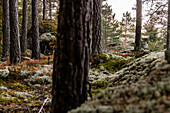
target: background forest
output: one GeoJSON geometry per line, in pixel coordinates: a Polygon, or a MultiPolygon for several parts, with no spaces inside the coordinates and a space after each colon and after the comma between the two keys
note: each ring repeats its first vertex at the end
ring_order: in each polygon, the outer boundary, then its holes
{"type": "Polygon", "coordinates": [[[57,113],[81,113],[92,112],[96,113],[131,112],[170,112],[170,80],[169,76],[170,64],[169,40],[170,18],[170,2],[163,0],[136,0],[136,4],[132,8],[136,13],[136,17],[132,17],[131,11],[127,11],[123,13],[121,20],[116,20],[116,12],[113,12],[112,7],[107,0],[83,0],[79,1],[75,0],[0,0],[0,9],[0,113],[6,112],[33,113],[31,112],[44,113],[48,112],[57,113]]]}

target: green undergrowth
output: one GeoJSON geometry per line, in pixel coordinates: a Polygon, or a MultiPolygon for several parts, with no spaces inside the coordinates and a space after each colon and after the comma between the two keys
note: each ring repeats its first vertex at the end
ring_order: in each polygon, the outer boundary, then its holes
{"type": "Polygon", "coordinates": [[[97,80],[99,81],[94,81],[92,84],[92,89],[105,88],[107,87],[108,83],[107,81],[101,80],[97,80]]]}
{"type": "Polygon", "coordinates": [[[95,95],[101,91],[105,89],[106,88],[97,88],[99,89],[95,89],[91,91],[92,95],[95,95]]]}
{"type": "Polygon", "coordinates": [[[9,84],[12,89],[19,90],[25,90],[29,88],[25,85],[21,83],[17,82],[15,83],[11,83],[9,84]]]}
{"type": "Polygon", "coordinates": [[[43,64],[53,63],[53,59],[48,60],[47,58],[46,60],[39,62],[43,64]]]}
{"type": "MultiPolygon", "coordinates": [[[[135,52],[125,55],[127,53],[123,54],[120,53],[119,56],[115,57],[114,58],[114,53],[117,53],[115,52],[114,51],[113,55],[109,55],[105,53],[101,53],[100,55],[92,57],[91,60],[91,67],[93,71],[102,72],[102,73],[107,75],[108,71],[109,72],[113,74],[118,71],[126,67],[126,65],[135,59],[143,56],[146,54],[149,54],[146,52],[135,52]],[[103,67],[104,69],[104,70],[100,68],[103,67]],[[131,58],[128,58],[129,57],[131,58]]],[[[106,80],[100,80],[92,82],[92,94],[95,95],[100,91],[106,88],[107,88],[108,84],[108,81],[106,80]]],[[[120,80],[116,81],[118,82],[117,84],[118,86],[121,81],[126,82],[130,81],[130,78],[126,80],[122,80],[118,81],[120,80]]]]}
{"type": "Polygon", "coordinates": [[[130,54],[126,53],[124,54],[122,53],[121,52],[119,56],[121,57],[113,57],[115,52],[111,53],[113,54],[113,56],[111,55],[105,54],[107,53],[102,53],[99,55],[95,56],[91,58],[91,68],[96,68],[96,71],[103,71],[99,68],[102,66],[108,71],[112,73],[114,73],[126,67],[126,65],[135,59],[143,56],[149,53],[150,52],[146,52],[142,51],[141,52],[137,52],[129,53],[130,54]],[[131,57],[130,59],[126,59],[129,57],[131,57]],[[125,55],[126,54],[128,55],[125,55]]]}
{"type": "Polygon", "coordinates": [[[123,58],[122,57],[114,58],[113,57],[108,55],[104,53],[99,54],[101,55],[96,56],[91,59],[91,68],[96,68],[100,69],[100,66],[103,66],[104,68],[105,69],[112,73],[116,73],[115,72],[120,70],[125,67],[126,67],[127,64],[134,60],[133,58],[129,60],[126,60],[123,58]]]}
{"type": "Polygon", "coordinates": [[[95,81],[91,84],[92,86],[92,92],[91,90],[92,95],[96,95],[99,91],[104,90],[106,87],[107,89],[108,83],[108,81],[100,80],[96,81],[95,81]]]}

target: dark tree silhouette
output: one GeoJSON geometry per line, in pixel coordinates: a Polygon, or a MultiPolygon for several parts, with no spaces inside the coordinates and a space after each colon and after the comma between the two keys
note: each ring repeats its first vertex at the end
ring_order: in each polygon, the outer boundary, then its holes
{"type": "Polygon", "coordinates": [[[46,18],[46,0],[43,0],[43,20],[47,19],[46,18]]]}
{"type": "Polygon", "coordinates": [[[23,0],[23,12],[22,25],[22,34],[20,39],[21,47],[21,53],[23,54],[27,48],[27,10],[28,6],[27,3],[28,5],[28,0],[23,0]]]}
{"type": "Polygon", "coordinates": [[[137,0],[137,5],[136,18],[136,31],[135,44],[135,51],[140,51],[141,47],[141,29],[142,25],[141,27],[142,23],[142,0],[137,0]]]}
{"type": "Polygon", "coordinates": [[[165,52],[165,58],[168,62],[170,65],[170,41],[169,43],[170,39],[170,0],[168,0],[168,18],[167,31],[167,50],[165,52]]]}
{"type": "Polygon", "coordinates": [[[3,0],[3,57],[5,57],[9,56],[10,44],[10,28],[9,13],[9,0],[3,0]]]}
{"type": "Polygon", "coordinates": [[[38,16],[38,0],[32,0],[32,58],[39,59],[40,57],[40,45],[39,42],[40,44],[39,39],[39,31],[38,16]]]}
{"type": "Polygon", "coordinates": [[[87,98],[87,91],[88,73],[89,65],[90,43],[90,34],[92,6],[92,0],[60,0],[60,6],[58,20],[57,42],[54,57],[54,66],[53,73],[52,78],[53,76],[52,103],[52,113],[67,113],[67,111],[77,107],[78,106],[83,103],[84,103],[87,98]]]}
{"type": "Polygon", "coordinates": [[[101,16],[101,0],[93,0],[93,20],[92,27],[93,25],[92,32],[92,56],[95,55],[100,54],[102,51],[102,43],[101,45],[102,41],[101,39],[102,37],[102,31],[101,16]]]}
{"type": "Polygon", "coordinates": [[[18,15],[17,4],[17,0],[10,0],[9,4],[10,10],[10,62],[11,64],[15,64],[16,65],[20,63],[21,59],[20,43],[19,42],[19,32],[18,19],[18,15]]]}
{"type": "Polygon", "coordinates": [[[170,46],[170,0],[168,0],[168,22],[167,26],[168,24],[167,29],[167,48],[169,48],[170,46]]]}

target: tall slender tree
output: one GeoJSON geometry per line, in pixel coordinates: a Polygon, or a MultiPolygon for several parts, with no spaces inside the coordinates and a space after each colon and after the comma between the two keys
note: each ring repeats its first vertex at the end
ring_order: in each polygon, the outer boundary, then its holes
{"type": "Polygon", "coordinates": [[[5,57],[9,56],[10,44],[10,28],[9,13],[9,0],[3,0],[3,57],[5,57]]]}
{"type": "Polygon", "coordinates": [[[136,14],[136,30],[135,43],[135,49],[134,47],[135,51],[140,51],[141,47],[141,34],[142,20],[142,0],[137,0],[137,7],[136,11],[137,9],[136,14]]]}
{"type": "Polygon", "coordinates": [[[46,18],[46,0],[43,0],[43,20],[47,19],[46,18]]]}
{"type": "Polygon", "coordinates": [[[17,4],[17,0],[10,0],[9,4],[10,10],[10,62],[11,64],[15,64],[16,65],[20,63],[21,59],[20,43],[19,40],[19,32],[18,19],[18,15],[17,4]]]}
{"type": "Polygon", "coordinates": [[[170,65],[170,0],[168,0],[168,18],[167,31],[167,50],[165,52],[165,58],[168,62],[170,65]]]}
{"type": "Polygon", "coordinates": [[[135,30],[135,18],[132,18],[131,16],[131,12],[130,14],[127,10],[126,13],[123,13],[122,21],[120,22],[121,28],[123,32],[122,33],[122,37],[124,37],[125,38],[124,43],[124,47],[126,47],[127,38],[134,37],[132,34],[134,34],[131,32],[136,32],[134,30],[135,30]],[[134,29],[133,31],[133,27],[134,29]]]}
{"type": "Polygon", "coordinates": [[[100,54],[102,51],[102,27],[101,20],[102,22],[101,17],[101,0],[93,0],[93,20],[92,27],[93,25],[92,32],[92,55],[100,54]]]}
{"type": "Polygon", "coordinates": [[[115,19],[115,14],[112,14],[112,10],[111,5],[107,5],[109,4],[103,0],[102,7],[102,32],[103,34],[102,39],[103,37],[103,41],[102,45],[104,49],[109,43],[114,44],[118,44],[120,42],[119,37],[122,37],[120,36],[122,33],[122,29],[117,29],[119,28],[119,24],[118,20],[115,19]]]}
{"type": "Polygon", "coordinates": [[[40,45],[39,42],[40,44],[39,39],[39,31],[38,16],[38,0],[32,0],[32,58],[39,59],[40,57],[40,45]]]}
{"type": "Polygon", "coordinates": [[[52,79],[53,77],[52,102],[52,113],[67,113],[67,111],[77,107],[78,106],[84,102],[87,98],[87,85],[88,77],[90,46],[90,36],[92,5],[92,0],[60,0],[60,7],[58,19],[58,24],[57,43],[54,56],[54,65],[52,79]]]}
{"type": "Polygon", "coordinates": [[[21,49],[21,54],[23,54],[27,48],[27,14],[28,4],[28,0],[23,0],[23,11],[22,24],[22,34],[20,39],[21,49]]]}
{"type": "Polygon", "coordinates": [[[169,48],[170,46],[170,0],[168,0],[168,22],[167,26],[168,24],[167,29],[167,48],[169,48]]]}
{"type": "Polygon", "coordinates": [[[107,1],[106,4],[103,5],[102,8],[103,6],[102,11],[102,19],[103,33],[103,39],[104,41],[103,46],[106,46],[107,45],[107,41],[108,37],[111,37],[109,36],[110,30],[110,23],[112,20],[112,15],[113,17],[112,13],[112,10],[110,5],[108,5],[107,1]]]}

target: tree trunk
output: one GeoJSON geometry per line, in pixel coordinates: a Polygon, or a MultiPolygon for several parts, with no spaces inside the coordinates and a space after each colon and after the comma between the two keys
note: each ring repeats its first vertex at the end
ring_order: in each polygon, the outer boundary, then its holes
{"type": "Polygon", "coordinates": [[[49,0],[49,14],[51,20],[52,18],[52,7],[51,0],[49,0]]]}
{"type": "Polygon", "coordinates": [[[43,0],[43,20],[47,19],[46,18],[46,0],[43,0]]]}
{"type": "Polygon", "coordinates": [[[10,63],[16,65],[20,63],[21,59],[20,43],[19,42],[19,32],[18,19],[18,15],[17,4],[17,0],[10,0],[9,4],[10,10],[10,63]]]}
{"type": "Polygon", "coordinates": [[[39,59],[40,57],[40,45],[39,42],[40,44],[39,39],[39,31],[38,16],[38,0],[32,0],[32,58],[39,59]]]}
{"type": "Polygon", "coordinates": [[[170,46],[170,0],[168,0],[168,20],[167,33],[167,50],[170,46]]]}
{"type": "Polygon", "coordinates": [[[75,108],[81,104],[84,103],[87,98],[87,91],[88,73],[89,65],[90,43],[90,34],[92,6],[92,0],[60,0],[60,7],[58,19],[57,43],[54,56],[54,66],[53,73],[52,78],[53,76],[52,103],[52,113],[68,113],[66,112],[72,109],[75,108]]]}
{"type": "Polygon", "coordinates": [[[165,58],[170,65],[170,41],[169,43],[170,39],[170,0],[168,0],[168,18],[167,31],[167,50],[165,52],[165,58]]]}
{"type": "Polygon", "coordinates": [[[27,4],[28,0],[23,0],[23,12],[22,25],[22,34],[20,39],[21,47],[21,53],[23,54],[27,48],[27,7],[28,5],[27,4]]]}
{"type": "Polygon", "coordinates": [[[136,31],[135,44],[135,51],[140,51],[141,47],[141,32],[142,18],[142,0],[137,0],[137,6],[136,19],[136,31]]]}
{"type": "Polygon", "coordinates": [[[9,0],[3,0],[3,57],[5,57],[9,56],[10,44],[10,28],[9,13],[9,0]]]}
{"type": "Polygon", "coordinates": [[[101,17],[101,0],[93,0],[93,21],[92,25],[93,23],[92,36],[92,55],[96,55],[101,53],[102,51],[102,43],[101,45],[102,41],[101,40],[102,36],[102,32],[101,17]]]}

